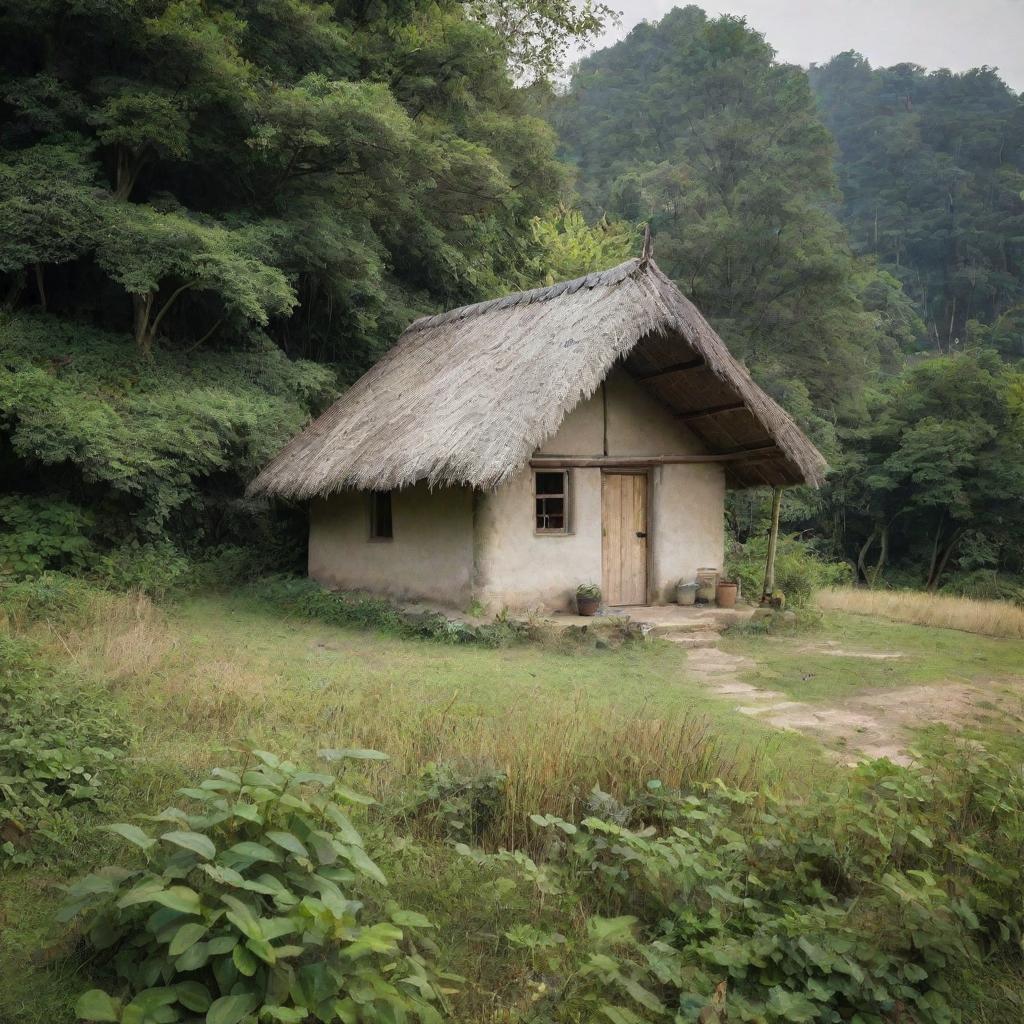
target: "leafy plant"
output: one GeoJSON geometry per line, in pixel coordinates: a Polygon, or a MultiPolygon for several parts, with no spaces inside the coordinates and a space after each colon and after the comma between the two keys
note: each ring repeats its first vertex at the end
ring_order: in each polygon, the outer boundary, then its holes
{"type": "Polygon", "coordinates": [[[308,579],[278,578],[258,582],[251,590],[257,599],[287,613],[340,626],[382,630],[410,638],[427,639],[454,644],[477,643],[490,647],[502,647],[524,639],[528,633],[526,625],[498,616],[492,623],[476,626],[450,619],[439,613],[406,613],[385,599],[355,594],[329,592],[317,583],[308,579]]]}
{"type": "Polygon", "coordinates": [[[91,695],[44,682],[26,673],[30,652],[0,636],[0,667],[15,673],[5,679],[0,673],[0,863],[30,864],[39,854],[36,841],[40,836],[57,845],[74,825],[67,813],[75,804],[99,804],[105,780],[122,771],[123,732],[109,711],[91,695]]]}
{"type": "Polygon", "coordinates": [[[435,831],[446,838],[463,842],[478,842],[500,815],[504,805],[507,776],[503,771],[489,766],[462,768],[450,763],[428,764],[421,773],[404,805],[404,815],[426,822],[435,831]]]}
{"type": "MultiPolygon", "coordinates": [[[[304,771],[268,752],[254,750],[240,769],[216,769],[197,787],[179,791],[196,809],[169,808],[151,818],[151,832],[129,822],[106,827],[139,849],[144,860],[140,866],[104,868],[70,887],[61,920],[81,919],[87,938],[116,979],[108,988],[90,990],[79,999],[77,1011],[82,1019],[136,1024],[205,1020],[209,1024],[236,1024],[241,1020],[375,1022],[407,1019],[439,1023],[444,992],[422,951],[431,945],[422,935],[432,926],[424,916],[388,903],[382,911],[358,898],[365,883],[387,884],[343,806],[372,804],[373,800],[342,785],[332,774],[304,771]]],[[[381,756],[368,751],[339,751],[337,757],[381,756]]]]}
{"type": "Polygon", "coordinates": [[[43,499],[20,495],[0,496],[0,572],[20,579],[35,576],[46,570],[82,570],[94,555],[90,534],[94,521],[92,513],[69,503],[48,497],[43,499]]]}
{"type": "Polygon", "coordinates": [[[591,600],[600,601],[602,597],[602,593],[600,587],[595,583],[583,583],[578,586],[576,592],[577,597],[591,600]]]}
{"type": "MultiPolygon", "coordinates": [[[[775,567],[775,589],[782,592],[787,606],[801,608],[810,603],[816,591],[826,587],[837,586],[850,582],[851,570],[845,563],[831,562],[821,558],[811,545],[796,538],[779,536],[775,567]]],[[[756,599],[763,587],[768,541],[766,536],[753,537],[745,544],[734,544],[728,555],[726,568],[729,579],[738,580],[746,597],[756,599]]]]}
{"type": "MultiPolygon", "coordinates": [[[[882,759],[857,770],[847,793],[796,801],[728,789],[720,783],[700,793],[669,792],[656,783],[632,806],[628,824],[589,817],[578,825],[549,816],[533,816],[534,823],[548,835],[547,863],[539,866],[521,853],[490,858],[497,863],[512,864],[546,892],[561,891],[588,916],[586,962],[563,987],[574,1020],[608,1018],[616,1024],[666,1020],[792,1022],[913,1020],[919,1024],[948,1024],[957,1019],[947,998],[952,979],[988,956],[1018,956],[1024,923],[1021,853],[1024,848],[1024,780],[1017,766],[979,751],[952,757],[948,750],[918,770],[902,769],[882,759]]],[[[478,862],[488,858],[463,847],[478,862]]]]}

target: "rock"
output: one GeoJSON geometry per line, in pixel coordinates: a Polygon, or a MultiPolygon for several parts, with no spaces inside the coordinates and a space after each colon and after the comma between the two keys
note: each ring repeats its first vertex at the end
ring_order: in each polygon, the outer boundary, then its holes
{"type": "Polygon", "coordinates": [[[774,617],[774,612],[772,608],[764,606],[756,608],[750,617],[751,622],[770,620],[774,617]]]}
{"type": "Polygon", "coordinates": [[[797,616],[795,612],[791,610],[786,610],[781,613],[781,620],[784,624],[792,626],[796,625],[797,621],[797,616]]]}

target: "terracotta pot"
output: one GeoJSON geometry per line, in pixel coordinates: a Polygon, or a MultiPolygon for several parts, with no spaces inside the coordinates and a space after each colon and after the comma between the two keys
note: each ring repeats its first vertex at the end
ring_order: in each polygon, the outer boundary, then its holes
{"type": "Polygon", "coordinates": [[[596,598],[577,595],[576,599],[578,614],[581,616],[595,616],[601,605],[600,599],[596,598]]]}
{"type": "Polygon", "coordinates": [[[738,585],[734,582],[721,581],[717,584],[716,593],[716,601],[718,606],[722,608],[731,608],[735,607],[738,589],[738,585]]]}

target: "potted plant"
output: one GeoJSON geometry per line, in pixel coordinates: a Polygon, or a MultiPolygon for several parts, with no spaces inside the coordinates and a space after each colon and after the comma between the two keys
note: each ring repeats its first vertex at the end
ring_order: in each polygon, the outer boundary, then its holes
{"type": "Polygon", "coordinates": [[[594,616],[601,606],[602,597],[600,588],[595,583],[585,583],[578,586],[576,593],[576,599],[578,614],[582,616],[594,616]]]}

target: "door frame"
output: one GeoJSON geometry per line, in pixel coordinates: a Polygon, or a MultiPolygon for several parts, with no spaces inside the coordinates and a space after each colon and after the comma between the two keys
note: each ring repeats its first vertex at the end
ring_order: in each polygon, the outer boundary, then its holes
{"type": "Polygon", "coordinates": [[[601,534],[601,575],[603,584],[604,574],[603,556],[604,552],[604,502],[603,497],[604,479],[605,475],[633,475],[646,477],[646,499],[645,503],[646,521],[646,532],[645,581],[644,587],[645,597],[644,606],[651,605],[654,594],[652,586],[654,533],[653,524],[654,475],[649,467],[638,467],[626,465],[619,467],[610,465],[601,467],[601,493],[599,507],[601,534]]]}

